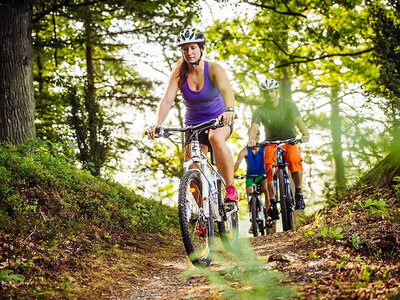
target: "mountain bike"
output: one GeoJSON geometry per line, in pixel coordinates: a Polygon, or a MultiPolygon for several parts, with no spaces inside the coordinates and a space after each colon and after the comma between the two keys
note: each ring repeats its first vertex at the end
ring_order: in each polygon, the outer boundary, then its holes
{"type": "MultiPolygon", "coordinates": [[[[259,231],[261,236],[265,236],[265,230],[267,226],[266,221],[266,213],[265,208],[263,205],[261,197],[263,193],[263,189],[262,188],[261,183],[256,183],[256,178],[261,175],[239,175],[235,177],[241,179],[248,177],[252,179],[253,183],[252,188],[253,192],[249,193],[248,199],[249,209],[249,218],[252,225],[252,233],[254,237],[257,237],[259,231]]],[[[264,177],[265,179],[265,174],[264,177]]]]}
{"type": "Polygon", "coordinates": [[[275,151],[276,163],[272,165],[273,171],[273,183],[275,196],[275,200],[270,200],[280,204],[280,212],[282,219],[283,232],[285,231],[293,229],[293,214],[295,206],[293,194],[290,182],[290,179],[288,169],[288,165],[285,161],[283,154],[285,150],[282,148],[287,142],[293,145],[301,142],[301,139],[295,138],[290,138],[290,139],[270,141],[265,141],[258,144],[255,146],[264,147],[270,144],[274,144],[277,146],[275,151]]]}
{"type": "Polygon", "coordinates": [[[184,162],[183,166],[185,172],[180,182],[178,194],[178,206],[180,225],[182,237],[186,252],[194,265],[199,266],[208,266],[211,261],[211,248],[214,236],[215,222],[224,246],[229,250],[236,242],[238,238],[238,208],[237,204],[232,202],[224,203],[224,195],[226,184],[224,180],[216,168],[214,153],[210,147],[210,159],[201,151],[198,136],[199,133],[205,130],[215,129],[224,126],[217,118],[206,122],[181,128],[163,127],[158,131],[157,137],[162,137],[167,138],[174,132],[186,132],[191,134],[190,139],[190,159],[184,162]],[[194,164],[197,168],[189,168],[194,164]]]}

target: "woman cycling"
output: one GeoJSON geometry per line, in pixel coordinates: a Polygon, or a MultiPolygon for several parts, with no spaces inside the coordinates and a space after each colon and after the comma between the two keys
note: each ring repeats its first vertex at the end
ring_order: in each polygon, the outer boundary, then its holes
{"type": "MultiPolygon", "coordinates": [[[[182,55],[170,77],[168,86],[164,95],[158,105],[156,113],[156,122],[148,128],[148,137],[152,140],[155,136],[155,130],[161,127],[169,112],[179,89],[181,93],[186,107],[185,121],[185,125],[195,125],[216,118],[224,122],[225,126],[217,129],[206,132],[202,132],[199,136],[201,148],[204,153],[208,152],[209,147],[212,147],[218,169],[227,184],[225,201],[238,201],[238,194],[234,184],[233,159],[231,152],[227,146],[226,141],[232,133],[235,114],[234,108],[235,100],[234,95],[228,78],[223,68],[215,62],[209,62],[201,59],[204,51],[204,47],[206,40],[204,33],[198,29],[192,28],[188,28],[181,31],[177,38],[177,46],[181,48],[182,55]]],[[[190,147],[189,134],[186,134],[185,139],[186,147],[190,147]]],[[[190,149],[186,149],[185,159],[189,159],[190,153],[190,149]]]]}

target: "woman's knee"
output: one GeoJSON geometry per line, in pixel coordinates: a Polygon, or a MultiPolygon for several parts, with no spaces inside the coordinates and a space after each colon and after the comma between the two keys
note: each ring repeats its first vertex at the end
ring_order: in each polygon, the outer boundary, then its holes
{"type": "Polygon", "coordinates": [[[225,139],[222,135],[216,134],[211,134],[210,133],[209,138],[210,143],[214,149],[216,148],[223,147],[225,144],[225,139]]]}

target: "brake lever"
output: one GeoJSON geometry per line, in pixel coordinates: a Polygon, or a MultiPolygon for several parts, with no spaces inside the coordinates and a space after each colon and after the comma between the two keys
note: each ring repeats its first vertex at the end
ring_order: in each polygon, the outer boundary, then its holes
{"type": "Polygon", "coordinates": [[[170,134],[168,130],[165,130],[162,126],[157,133],[156,131],[156,138],[164,137],[165,138],[169,137],[170,134]]]}

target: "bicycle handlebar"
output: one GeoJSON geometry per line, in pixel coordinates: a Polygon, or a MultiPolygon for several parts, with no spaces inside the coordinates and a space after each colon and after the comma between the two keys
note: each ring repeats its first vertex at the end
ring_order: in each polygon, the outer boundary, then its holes
{"type": "Polygon", "coordinates": [[[234,175],[234,178],[238,179],[242,179],[246,178],[246,175],[234,175]]]}
{"type": "MultiPolygon", "coordinates": [[[[224,122],[220,122],[218,118],[216,118],[205,122],[194,125],[189,125],[183,128],[179,127],[162,127],[158,129],[156,129],[156,138],[163,137],[168,137],[170,136],[170,132],[179,132],[196,131],[210,129],[214,129],[219,128],[225,126],[224,122]]],[[[146,136],[147,135],[148,131],[145,131],[146,136]]]]}
{"type": "Polygon", "coordinates": [[[293,145],[298,143],[302,143],[302,140],[299,138],[289,138],[291,139],[277,140],[270,140],[272,141],[267,140],[256,144],[256,147],[264,147],[270,144],[280,145],[281,144],[289,143],[293,145]]]}
{"type": "Polygon", "coordinates": [[[235,175],[234,178],[239,179],[251,178],[255,178],[261,176],[267,177],[266,176],[266,174],[256,175],[246,175],[248,174],[244,175],[243,174],[239,175],[235,175]]]}

